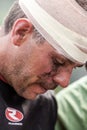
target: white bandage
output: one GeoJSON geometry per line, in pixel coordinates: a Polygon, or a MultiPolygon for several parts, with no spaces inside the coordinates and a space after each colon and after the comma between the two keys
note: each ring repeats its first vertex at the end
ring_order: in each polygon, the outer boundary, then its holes
{"type": "MultiPolygon", "coordinates": [[[[21,8],[29,19],[30,19],[33,24],[37,29],[49,43],[50,44],[57,50],[59,51],[59,46],[63,49],[64,53],[65,56],[72,60],[73,60],[77,61],[81,63],[85,63],[87,60],[87,55],[83,50],[83,48],[87,48],[87,38],[84,36],[75,32],[76,31],[70,31],[72,30],[67,27],[66,27],[55,18],[55,16],[54,17],[51,15],[38,4],[39,3],[35,1],[37,0],[19,0],[19,4],[21,8]]],[[[50,9],[50,5],[49,3],[49,7],[50,9]]],[[[72,8],[74,8],[73,5],[72,8]]],[[[58,10],[57,8],[56,12],[58,10]]],[[[81,12],[80,15],[82,15],[81,12]]],[[[53,14],[55,15],[57,14],[53,14]]],[[[69,5],[69,2],[68,3],[69,5]]]]}

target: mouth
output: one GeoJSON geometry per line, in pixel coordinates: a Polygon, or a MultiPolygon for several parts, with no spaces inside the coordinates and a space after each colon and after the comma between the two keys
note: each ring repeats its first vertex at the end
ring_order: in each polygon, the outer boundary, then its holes
{"type": "Polygon", "coordinates": [[[39,90],[38,92],[34,92],[38,95],[39,94],[43,94],[48,91],[47,90],[47,89],[44,88],[40,86],[39,88],[38,86],[39,90]]]}

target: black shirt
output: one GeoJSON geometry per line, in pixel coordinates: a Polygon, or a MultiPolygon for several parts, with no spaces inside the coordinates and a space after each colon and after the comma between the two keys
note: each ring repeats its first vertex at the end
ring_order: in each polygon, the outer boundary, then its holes
{"type": "Polygon", "coordinates": [[[23,98],[18,95],[17,94],[12,87],[0,80],[0,130],[54,130],[54,128],[56,120],[57,111],[57,107],[55,99],[52,94],[51,91],[49,91],[45,94],[43,94],[39,96],[34,100],[27,100],[23,98]]]}

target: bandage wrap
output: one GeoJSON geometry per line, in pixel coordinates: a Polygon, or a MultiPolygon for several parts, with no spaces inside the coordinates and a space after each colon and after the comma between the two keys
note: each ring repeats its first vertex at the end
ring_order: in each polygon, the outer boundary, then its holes
{"type": "MultiPolygon", "coordinates": [[[[66,57],[73,61],[76,61],[81,63],[85,63],[87,61],[87,57],[86,50],[85,48],[85,51],[83,51],[85,47],[86,49],[87,48],[87,39],[85,33],[84,35],[84,31],[81,31],[82,28],[79,30],[78,26],[76,24],[75,27],[72,27],[72,24],[67,25],[66,23],[65,12],[63,15],[64,10],[62,9],[61,11],[60,6],[64,6],[64,2],[66,6],[66,11],[64,11],[73,17],[73,14],[75,14],[74,18],[75,17],[79,16],[79,19],[82,19],[83,17],[83,23],[80,24],[83,24],[84,24],[85,27],[87,23],[86,19],[87,20],[85,12],[81,9],[82,10],[79,10],[80,6],[77,11],[77,8],[73,6],[73,4],[72,0],[71,1],[65,0],[57,1],[59,0],[44,0],[46,1],[38,0],[39,1],[33,0],[19,0],[19,4],[21,8],[29,19],[30,19],[33,24],[36,28],[49,43],[50,44],[58,51],[59,51],[61,47],[61,50],[66,57]],[[52,2],[51,5],[53,6],[49,6],[48,2],[52,2]],[[62,16],[63,17],[59,17],[61,12],[62,16]],[[55,10],[52,9],[54,8],[55,10]],[[70,9],[70,13],[69,11],[70,9]],[[65,22],[64,20],[65,18],[65,22]],[[54,3],[55,2],[57,3],[54,3]]],[[[73,23],[72,19],[67,19],[72,23],[73,23]]],[[[80,25],[79,23],[79,27],[80,25]]],[[[86,31],[85,32],[86,34],[86,31]]]]}

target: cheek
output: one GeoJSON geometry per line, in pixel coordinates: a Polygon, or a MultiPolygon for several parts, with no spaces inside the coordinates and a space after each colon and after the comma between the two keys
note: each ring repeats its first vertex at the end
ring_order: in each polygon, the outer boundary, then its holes
{"type": "Polygon", "coordinates": [[[42,60],[37,63],[37,68],[36,69],[43,73],[46,72],[50,72],[52,68],[52,66],[50,62],[48,61],[50,60],[42,60]]]}
{"type": "Polygon", "coordinates": [[[51,63],[52,65],[51,61],[48,56],[41,56],[43,55],[39,56],[38,54],[38,56],[34,58],[31,62],[31,64],[29,61],[29,66],[31,67],[29,67],[32,72],[33,70],[33,73],[37,74],[45,72],[49,72],[51,70],[52,66],[51,63]]]}

